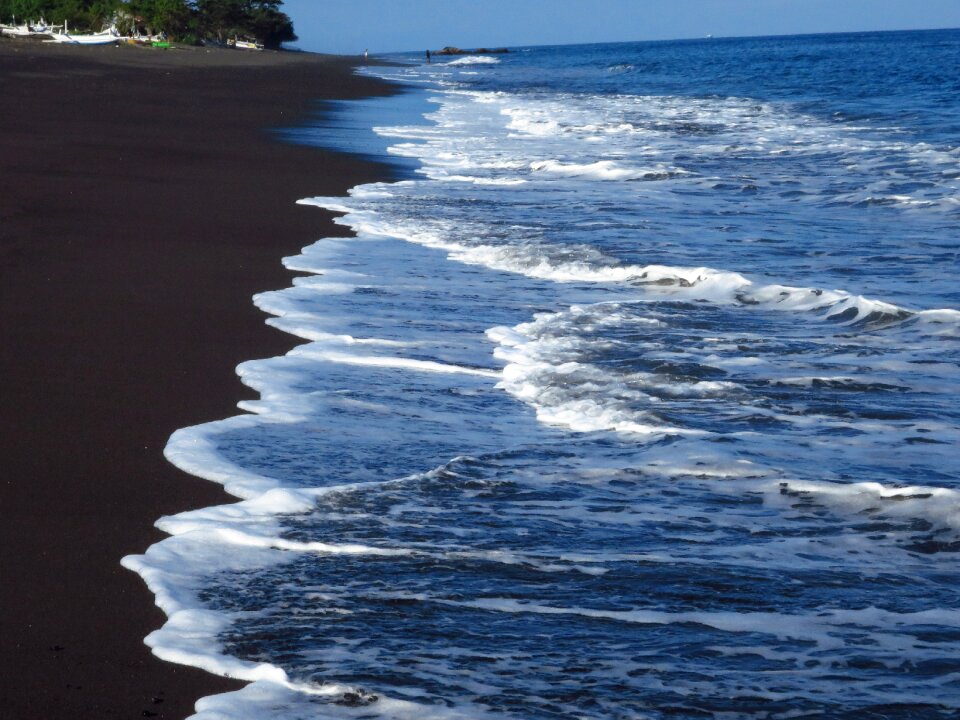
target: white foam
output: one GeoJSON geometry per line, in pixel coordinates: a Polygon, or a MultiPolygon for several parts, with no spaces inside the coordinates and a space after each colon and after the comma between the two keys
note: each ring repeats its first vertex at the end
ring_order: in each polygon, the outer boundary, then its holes
{"type": "Polygon", "coordinates": [[[163,627],[149,635],[145,642],[160,659],[199,668],[215,674],[252,683],[239,691],[204,698],[197,702],[195,720],[219,720],[223,718],[289,718],[291,709],[301,706],[311,710],[310,717],[316,717],[317,707],[307,701],[310,697],[328,700],[321,706],[330,717],[356,717],[345,697],[362,697],[375,704],[376,710],[392,718],[449,718],[479,715],[465,710],[440,709],[380,695],[372,697],[357,687],[334,683],[315,684],[293,681],[284,670],[272,664],[243,661],[220,652],[216,637],[230,625],[230,617],[203,608],[194,597],[195,586],[204,572],[252,569],[279,562],[276,549],[341,554],[398,554],[362,546],[328,546],[322,543],[301,543],[256,537],[222,528],[213,530],[206,526],[195,530],[178,529],[179,534],[151,547],[143,556],[129,556],[123,559],[123,565],[141,575],[168,617],[163,627]],[[199,576],[186,575],[190,568],[199,576]]]}
{"type": "MultiPolygon", "coordinates": [[[[227,460],[219,453],[214,440],[217,435],[250,427],[265,421],[259,417],[251,415],[240,415],[223,420],[177,430],[171,437],[164,451],[165,457],[175,466],[187,473],[221,484],[228,493],[240,498],[255,498],[280,487],[276,480],[249,471],[227,460]]],[[[272,422],[287,422],[293,418],[273,418],[272,422]]]]}
{"type": "Polygon", "coordinates": [[[772,505],[792,503],[797,493],[803,494],[823,505],[849,516],[863,514],[886,519],[900,519],[923,518],[933,523],[935,527],[960,531],[960,492],[949,488],[925,486],[901,486],[893,487],[874,482],[839,483],[792,480],[766,486],[768,501],[772,505]]]}
{"type": "MultiPolygon", "coordinates": [[[[488,337],[499,345],[493,354],[506,363],[498,386],[536,409],[538,419],[545,423],[563,426],[577,432],[609,430],[640,436],[662,437],[668,434],[693,434],[689,431],[644,418],[644,414],[630,406],[640,403],[652,404],[651,397],[639,389],[624,386],[622,377],[581,362],[567,360],[566,356],[577,353],[578,341],[570,336],[551,337],[552,326],[564,324],[566,315],[540,314],[533,322],[510,328],[497,327],[487,331],[488,337]]],[[[575,306],[568,312],[574,316],[583,316],[583,310],[575,306]]],[[[673,391],[679,393],[684,391],[675,387],[673,391]]]]}
{"type": "Polygon", "coordinates": [[[801,640],[815,643],[821,651],[841,648],[848,644],[836,635],[840,628],[860,627],[874,630],[872,636],[876,641],[880,637],[887,651],[905,651],[912,648],[917,641],[902,636],[882,635],[874,631],[876,627],[896,627],[906,625],[932,625],[955,626],[960,619],[960,610],[941,608],[910,613],[896,613],[873,607],[856,610],[824,608],[811,615],[793,615],[771,612],[669,612],[649,610],[607,610],[579,607],[557,607],[506,598],[485,598],[480,600],[461,602],[433,599],[434,602],[508,613],[532,613],[548,615],[575,615],[613,620],[626,623],[663,625],[668,624],[695,623],[727,632],[770,634],[784,640],[801,640]]]}
{"type": "Polygon", "coordinates": [[[562,176],[575,177],[587,177],[596,179],[613,181],[620,180],[659,180],[691,174],[681,168],[664,165],[644,168],[622,166],[613,161],[603,160],[585,164],[565,163],[554,160],[543,160],[530,163],[530,167],[533,171],[547,172],[562,176]]]}
{"type": "Polygon", "coordinates": [[[450,66],[481,65],[491,65],[498,64],[501,62],[500,58],[488,56],[489,55],[467,55],[443,64],[450,66]]]}
{"type": "Polygon", "coordinates": [[[150,634],[145,641],[155,655],[167,661],[197,667],[222,676],[251,681],[264,680],[286,686],[289,682],[285,671],[270,664],[244,661],[224,654],[214,638],[229,625],[229,617],[206,609],[194,598],[199,579],[194,573],[199,569],[237,570],[261,566],[267,559],[261,551],[253,550],[223,553],[217,544],[209,542],[209,528],[172,537],[152,546],[143,555],[123,557],[122,565],[140,575],[155,596],[156,602],[168,617],[162,628],[150,634]]]}
{"type": "Polygon", "coordinates": [[[205,698],[198,701],[195,714],[187,720],[288,720],[292,717],[321,720],[332,719],[347,719],[368,716],[387,717],[393,720],[483,720],[494,716],[477,708],[458,705],[452,707],[424,702],[418,703],[385,696],[381,693],[373,695],[355,687],[333,683],[317,686],[300,683],[280,683],[261,681],[253,683],[238,691],[205,698]],[[343,701],[348,696],[362,699],[360,703],[343,701]],[[312,697],[327,700],[319,705],[308,700],[312,697]]]}
{"type": "Polygon", "coordinates": [[[361,355],[335,351],[312,345],[298,347],[289,354],[293,357],[302,357],[327,362],[332,362],[353,365],[360,365],[402,369],[420,372],[473,375],[483,377],[498,378],[500,374],[495,371],[479,368],[464,367],[431,361],[394,357],[361,355]]]}
{"type": "MultiPolygon", "coordinates": [[[[707,267],[680,267],[655,264],[645,265],[618,264],[589,246],[568,246],[532,243],[497,245],[481,243],[468,245],[437,234],[424,227],[395,225],[368,211],[349,210],[345,205],[338,205],[346,214],[338,221],[369,237],[394,237],[447,251],[450,258],[468,264],[481,265],[491,269],[517,273],[533,278],[565,283],[615,283],[643,289],[652,296],[662,295],[728,304],[738,304],[770,310],[815,313],[824,320],[843,325],[861,325],[873,327],[895,324],[920,314],[924,321],[916,327],[931,334],[952,335],[960,332],[960,311],[950,309],[912,310],[891,303],[852,294],[843,290],[797,287],[778,284],[759,285],[738,272],[707,267]]],[[[319,197],[301,201],[323,207],[338,206],[337,201],[319,197]]]]}

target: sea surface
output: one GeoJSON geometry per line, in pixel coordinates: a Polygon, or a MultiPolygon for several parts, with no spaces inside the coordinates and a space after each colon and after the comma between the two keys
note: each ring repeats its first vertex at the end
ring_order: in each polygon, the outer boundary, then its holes
{"type": "Polygon", "coordinates": [[[329,145],[393,161],[400,181],[353,187],[348,197],[289,198],[340,213],[356,238],[322,239],[282,262],[297,273],[292,285],[253,298],[270,323],[303,341],[286,356],[246,361],[237,371],[262,399],[241,403],[242,415],[175,432],[165,452],[176,466],[223,485],[242,502],[161,519],[170,537],[124,563],[144,576],[170,618],[148,641],[160,657],[253,681],[244,691],[201,700],[197,718],[293,718],[932,719],[960,717],[960,30],[522,48],[505,55],[449,57],[393,56],[398,65],[361,70],[408,86],[397,98],[328,106],[327,123],[287,130],[287,141],[329,145]]]}

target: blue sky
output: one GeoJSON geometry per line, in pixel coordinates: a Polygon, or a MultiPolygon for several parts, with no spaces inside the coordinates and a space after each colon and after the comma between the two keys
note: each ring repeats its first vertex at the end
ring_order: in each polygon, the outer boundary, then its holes
{"type": "Polygon", "coordinates": [[[706,35],[731,36],[960,27],[960,0],[285,0],[284,11],[293,18],[302,49],[341,54],[360,54],[366,47],[372,52],[435,49],[449,44],[462,47],[535,45],[693,38],[706,35]]]}

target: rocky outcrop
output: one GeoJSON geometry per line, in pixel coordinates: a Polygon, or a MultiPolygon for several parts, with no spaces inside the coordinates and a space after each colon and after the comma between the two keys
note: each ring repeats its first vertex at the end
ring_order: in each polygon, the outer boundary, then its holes
{"type": "Polygon", "coordinates": [[[500,48],[490,49],[486,48],[468,49],[463,49],[451,46],[447,46],[440,50],[434,51],[433,54],[442,56],[447,55],[498,54],[505,54],[510,52],[508,48],[500,48]]]}

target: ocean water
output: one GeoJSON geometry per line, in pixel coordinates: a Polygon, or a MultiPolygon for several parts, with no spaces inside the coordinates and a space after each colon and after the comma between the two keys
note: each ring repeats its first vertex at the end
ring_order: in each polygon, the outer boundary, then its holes
{"type": "Polygon", "coordinates": [[[291,286],[254,297],[271,324],[303,340],[288,356],[244,362],[237,371],[262,399],[243,403],[238,416],[176,432],[165,452],[174,465],[225,486],[241,502],[165,518],[158,523],[172,537],[123,562],[146,579],[170,621],[146,640],[160,657],[252,681],[243,691],[201,700],[197,718],[582,718],[933,719],[960,715],[960,283],[960,30],[530,48],[502,56],[394,57],[398,65],[363,70],[409,86],[400,98],[339,105],[326,126],[298,128],[287,137],[395,159],[404,180],[354,187],[348,197],[290,198],[339,212],[355,239],[322,239],[282,262],[299,273],[291,286]]]}

